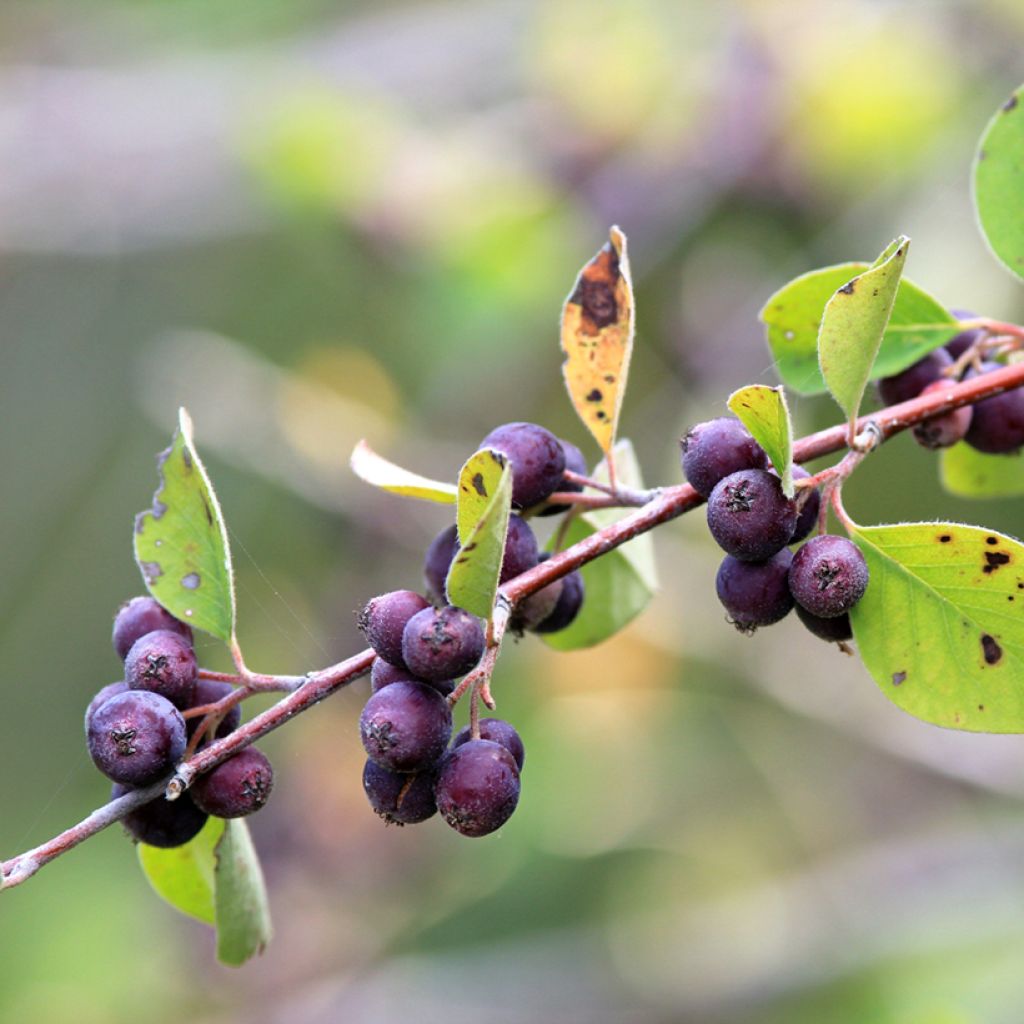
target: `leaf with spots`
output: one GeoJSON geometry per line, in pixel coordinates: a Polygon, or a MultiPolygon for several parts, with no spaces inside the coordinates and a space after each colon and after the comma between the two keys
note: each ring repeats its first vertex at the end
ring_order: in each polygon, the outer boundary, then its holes
{"type": "MultiPolygon", "coordinates": [[[[617,633],[644,610],[658,587],[652,535],[645,533],[583,566],[581,570],[585,586],[585,597],[578,616],[569,627],[557,632],[541,635],[543,640],[554,649],[565,651],[594,646],[617,633]]],[[[563,547],[579,541],[635,511],[621,508],[593,510],[572,519],[567,529],[563,547]]],[[[643,489],[644,485],[638,461],[630,441],[622,438],[615,446],[614,459],[620,482],[627,487],[643,489]]],[[[593,479],[604,482],[609,481],[608,464],[604,461],[595,468],[593,479]]]]}
{"type": "Polygon", "coordinates": [[[218,959],[227,965],[238,966],[265,949],[273,933],[263,873],[245,819],[226,820],[223,833],[215,848],[215,908],[218,959]]]}
{"type": "Polygon", "coordinates": [[[202,830],[185,845],[169,849],[156,847],[141,843],[137,847],[140,864],[149,883],[160,897],[180,912],[212,926],[216,921],[215,908],[214,883],[215,863],[214,850],[224,830],[224,820],[210,817],[202,830]]]}
{"type": "Polygon", "coordinates": [[[791,497],[794,491],[792,479],[792,423],[783,387],[773,388],[762,385],[752,385],[733,392],[727,403],[729,408],[744,424],[755,439],[764,449],[781,478],[784,492],[791,497]]]}
{"type": "Polygon", "coordinates": [[[982,233],[995,256],[1018,277],[1024,277],[1024,217],[1020,200],[1024,184],[1024,85],[1016,90],[993,117],[982,135],[974,164],[973,191],[976,210],[982,233]]]}
{"type": "Polygon", "coordinates": [[[447,595],[450,602],[482,618],[490,619],[497,590],[511,506],[512,484],[511,468],[505,456],[493,449],[481,449],[468,459],[459,474],[456,510],[457,528],[460,546],[449,570],[446,585],[447,595]]]}
{"type": "Polygon", "coordinates": [[[634,302],[625,235],[616,227],[611,227],[609,240],[583,268],[563,309],[561,324],[561,346],[564,353],[563,374],[570,398],[578,414],[607,456],[614,446],[619,416],[626,386],[634,336],[634,302]]]}
{"type": "Polygon", "coordinates": [[[886,696],[908,713],[928,722],[954,729],[1008,733],[1024,732],[1024,546],[1017,540],[979,527],[942,522],[856,527],[851,535],[867,561],[871,578],[865,595],[851,612],[853,630],[866,667],[886,696]]]}
{"type": "Polygon", "coordinates": [[[1024,456],[1019,450],[1009,454],[991,454],[982,452],[962,442],[940,452],[940,478],[943,486],[949,493],[962,497],[980,499],[1010,497],[1024,495],[1024,456]]]}
{"type": "Polygon", "coordinates": [[[135,557],[149,592],[172,615],[233,645],[235,625],[235,599],[233,570],[228,540],[222,513],[206,471],[195,448],[191,418],[183,407],[179,412],[179,426],[170,447],[157,458],[160,481],[151,508],[136,515],[134,541],[135,557]]]}
{"type": "MultiPolygon", "coordinates": [[[[766,328],[766,336],[779,376],[788,387],[801,394],[818,394],[827,390],[818,361],[818,336],[826,304],[838,289],[870,267],[865,263],[851,262],[809,272],[788,283],[769,298],[759,315],[766,328]]],[[[957,333],[956,321],[941,304],[921,288],[904,279],[899,283],[894,304],[870,378],[875,379],[900,372],[935,348],[944,344],[957,333]]]]}
{"type": "Polygon", "coordinates": [[[887,247],[867,270],[851,279],[837,290],[826,304],[818,336],[818,358],[823,379],[836,401],[851,420],[856,417],[891,314],[909,246],[909,238],[901,235],[887,247]]]}
{"type": "Polygon", "coordinates": [[[368,483],[383,490],[403,496],[445,504],[455,504],[457,491],[454,485],[429,479],[398,466],[374,452],[364,440],[359,440],[350,457],[350,465],[355,474],[368,483]]]}

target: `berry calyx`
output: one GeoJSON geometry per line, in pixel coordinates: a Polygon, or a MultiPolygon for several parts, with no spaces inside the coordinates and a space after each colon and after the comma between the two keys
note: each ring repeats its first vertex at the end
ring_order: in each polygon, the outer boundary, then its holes
{"type": "Polygon", "coordinates": [[[261,809],[268,800],[273,787],[273,769],[267,757],[255,747],[250,746],[241,750],[207,773],[197,778],[191,788],[193,801],[205,813],[221,818],[234,818],[247,816],[261,809]]]}
{"type": "Polygon", "coordinates": [[[150,691],[128,690],[109,699],[94,712],[89,722],[87,734],[89,753],[98,769],[113,781],[136,787],[148,785],[169,773],[184,754],[186,742],[185,722],[177,708],[164,697],[150,691]]]}
{"type": "Polygon", "coordinates": [[[821,618],[833,618],[848,612],[862,597],[867,588],[869,577],[867,564],[860,550],[848,539],[832,535],[824,535],[811,538],[794,556],[789,573],[790,588],[797,603],[812,614],[821,618]]]}
{"type": "Polygon", "coordinates": [[[125,679],[130,689],[148,691],[160,694],[180,709],[190,706],[193,700],[197,676],[197,661],[191,644],[180,635],[168,630],[159,630],[144,635],[130,649],[125,659],[125,679]]]}
{"type": "Polygon", "coordinates": [[[484,633],[480,620],[461,608],[448,605],[439,609],[427,608],[411,618],[405,628],[402,642],[404,661],[415,676],[432,681],[448,680],[463,675],[476,665],[484,650],[484,633]]]}

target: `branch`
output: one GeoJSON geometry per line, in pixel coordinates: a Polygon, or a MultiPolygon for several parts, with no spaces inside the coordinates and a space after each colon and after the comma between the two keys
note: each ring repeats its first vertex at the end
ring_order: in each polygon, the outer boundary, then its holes
{"type": "MultiPolygon", "coordinates": [[[[104,805],[82,821],[42,845],[0,864],[0,889],[19,885],[48,863],[164,792],[170,800],[179,796],[196,777],[323,700],[370,670],[376,653],[370,648],[340,663],[302,677],[234,676],[203,671],[203,677],[241,683],[254,679],[266,682],[266,689],[289,687],[299,678],[305,679],[293,692],[225,737],[212,743],[181,764],[168,780],[130,793],[104,805]]],[[[593,534],[505,584],[499,593],[510,608],[536,591],[636,537],[698,506],[704,501],[688,483],[653,491],[655,496],[641,508],[593,534]]],[[[1016,363],[960,383],[951,383],[948,389],[924,395],[858,419],[856,434],[869,430],[876,431],[880,443],[926,419],[1024,385],[1024,363],[1016,363]]],[[[843,423],[800,439],[794,443],[794,459],[798,464],[845,449],[849,424],[843,423]]]]}

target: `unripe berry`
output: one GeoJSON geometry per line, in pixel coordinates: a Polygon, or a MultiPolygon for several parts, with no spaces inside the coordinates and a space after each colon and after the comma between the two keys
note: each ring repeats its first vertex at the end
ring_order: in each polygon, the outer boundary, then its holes
{"type": "Polygon", "coordinates": [[[159,630],[167,630],[178,633],[191,645],[193,641],[193,635],[189,626],[175,618],[168,612],[151,596],[143,595],[131,599],[122,605],[115,616],[112,639],[114,647],[119,657],[123,660],[134,643],[145,634],[159,630]]]}
{"type": "Polygon", "coordinates": [[[418,613],[408,622],[403,635],[403,652],[405,663],[416,676],[428,680],[447,680],[463,675],[476,665],[484,650],[484,632],[479,619],[462,609],[449,605],[439,609],[428,608],[418,613]]]}
{"type": "MultiPolygon", "coordinates": [[[[158,848],[173,848],[186,844],[199,833],[208,819],[208,815],[196,806],[189,794],[185,792],[172,802],[161,796],[129,813],[121,822],[132,839],[158,848]]],[[[116,799],[132,791],[131,787],[115,783],[111,792],[111,799],[116,799]]]]}
{"type": "Polygon", "coordinates": [[[512,422],[495,428],[484,438],[478,447],[497,450],[508,458],[512,471],[512,504],[519,509],[531,508],[542,502],[557,489],[565,469],[565,452],[557,437],[536,423],[512,422]]]}
{"type": "Polygon", "coordinates": [[[682,467],[687,480],[705,499],[722,479],[743,469],[767,469],[768,462],[766,453],[740,421],[729,417],[724,417],[695,425],[680,441],[682,453],[682,467]]]}
{"type": "MultiPolygon", "coordinates": [[[[516,729],[509,723],[500,719],[487,717],[479,720],[480,739],[495,742],[502,746],[511,753],[516,763],[517,769],[521,772],[525,758],[525,751],[523,743],[516,729]]],[[[471,728],[467,724],[454,737],[451,744],[452,750],[472,740],[471,728]]]]}
{"type": "Polygon", "coordinates": [[[364,748],[371,759],[382,766],[396,772],[413,772],[430,768],[444,753],[451,735],[452,721],[449,705],[439,692],[425,684],[400,681],[385,687],[370,697],[360,717],[360,732],[364,748]]]}
{"type": "Polygon", "coordinates": [[[404,825],[419,823],[432,817],[437,810],[434,792],[436,773],[432,770],[415,773],[397,773],[383,767],[372,760],[366,760],[363,773],[363,787],[372,808],[388,824],[404,825]]]}
{"type": "Polygon", "coordinates": [[[435,792],[438,810],[450,826],[464,836],[481,837],[499,829],[512,814],[518,802],[520,790],[520,776],[514,757],[506,748],[495,742],[481,739],[470,740],[451,751],[440,767],[435,792]]]}
{"type": "Polygon", "coordinates": [[[358,625],[370,645],[380,657],[394,665],[405,668],[401,650],[402,632],[411,617],[429,606],[429,602],[419,594],[408,590],[398,590],[372,598],[363,609],[358,618],[358,625]]]}
{"type": "Polygon", "coordinates": [[[128,690],[109,699],[92,714],[87,733],[89,752],[98,769],[113,781],[136,787],[148,785],[167,775],[182,757],[186,743],[185,723],[179,711],[162,696],[148,691],[128,690]]]}
{"type": "MultiPolygon", "coordinates": [[[[983,400],[974,404],[971,423],[965,437],[967,444],[982,452],[992,454],[1007,454],[1015,451],[1024,444],[1024,389],[1015,389],[983,400]]],[[[982,363],[982,373],[990,372],[1000,368],[1000,364],[992,362],[982,363]]],[[[969,370],[965,378],[978,376],[977,371],[969,370]]]]}
{"type": "Polygon", "coordinates": [[[934,350],[906,369],[895,375],[879,380],[878,388],[882,401],[887,405],[894,405],[914,398],[929,384],[941,378],[945,369],[953,364],[953,359],[944,348],[934,350]]]}
{"type": "Polygon", "coordinates": [[[161,630],[143,635],[130,649],[125,659],[125,678],[130,689],[149,691],[160,694],[181,710],[192,704],[197,676],[197,661],[191,644],[178,634],[167,630],[161,630]]]}
{"type": "Polygon", "coordinates": [[[262,752],[250,746],[241,750],[210,771],[198,777],[193,784],[191,790],[194,802],[203,811],[218,818],[238,818],[254,813],[263,807],[268,799],[273,787],[273,772],[270,762],[262,752]]]}
{"type": "MultiPolygon", "coordinates": [[[[972,422],[973,411],[971,406],[962,406],[914,425],[912,433],[916,441],[925,448],[934,449],[949,447],[964,439],[972,422]]],[[[931,383],[922,391],[921,395],[947,390],[955,382],[944,379],[931,383]]]]}
{"type": "Polygon", "coordinates": [[[837,617],[847,612],[861,599],[868,585],[868,567],[859,549],[848,539],[832,535],[820,535],[809,540],[794,556],[789,573],[790,588],[795,599],[804,609],[821,618],[837,617]]]}
{"type": "Polygon", "coordinates": [[[718,482],[708,499],[707,520],[710,531],[717,542],[729,555],[744,561],[765,561],[790,542],[797,524],[796,503],[784,495],[779,478],[766,470],[752,469],[734,473],[718,482]]]}
{"type": "Polygon", "coordinates": [[[793,556],[788,548],[783,548],[765,562],[744,562],[727,555],[721,564],[716,577],[716,591],[732,622],[740,632],[752,633],[756,628],[774,624],[786,616],[793,607],[794,601],[790,592],[788,575],[793,556]]]}

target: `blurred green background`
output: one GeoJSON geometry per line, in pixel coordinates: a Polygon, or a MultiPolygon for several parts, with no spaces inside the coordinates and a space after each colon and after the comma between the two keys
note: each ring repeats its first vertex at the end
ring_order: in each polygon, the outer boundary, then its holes
{"type": "MultiPolygon", "coordinates": [[[[618,223],[628,232],[637,292],[638,340],[623,421],[652,483],[679,480],[677,437],[690,423],[720,413],[732,388],[774,379],[755,313],[776,286],[815,265],[873,257],[900,231],[915,239],[907,274],[950,304],[1020,321],[1024,293],[988,254],[973,222],[967,182],[974,145],[989,115],[1020,80],[1024,9],[1017,0],[931,3],[812,0],[558,0],[372,4],[261,0],[6,0],[0,7],[0,813],[0,857],[41,842],[106,798],[83,744],[80,717],[91,694],[120,671],[107,639],[114,609],[141,586],[129,549],[132,515],[148,503],[178,404],[188,405],[231,528],[240,582],[240,639],[254,668],[291,673],[329,663],[361,647],[352,612],[377,591],[419,585],[422,551],[449,513],[371,492],[347,472],[347,454],[360,436],[402,464],[448,478],[494,424],[536,419],[595,454],[561,391],[556,315],[577,271],[618,223]]],[[[469,842],[439,824],[386,830],[365,805],[356,719],[369,684],[362,682],[263,743],[278,768],[276,796],[252,825],[267,871],[278,937],[262,959],[236,971],[216,966],[209,932],[173,914],[147,890],[130,846],[114,828],[0,898],[0,1017],[3,1021],[156,1022],[490,1021],[961,1024],[1019,1023],[1024,987],[1024,746],[1018,738],[950,734],[907,718],[888,704],[859,664],[808,636],[793,619],[748,641],[729,628],[713,595],[716,552],[698,514],[657,532],[664,592],[628,631],[594,651],[556,656],[530,638],[505,653],[494,685],[501,713],[519,727],[528,749],[521,809],[498,836],[469,842]]],[[[1019,504],[973,505],[941,494],[932,457],[902,437],[868,462],[848,490],[848,509],[862,521],[951,517],[1024,533],[1019,504]]],[[[801,433],[837,419],[823,398],[795,402],[801,433]]],[[[217,643],[200,647],[208,666],[227,665],[217,643]]]]}

